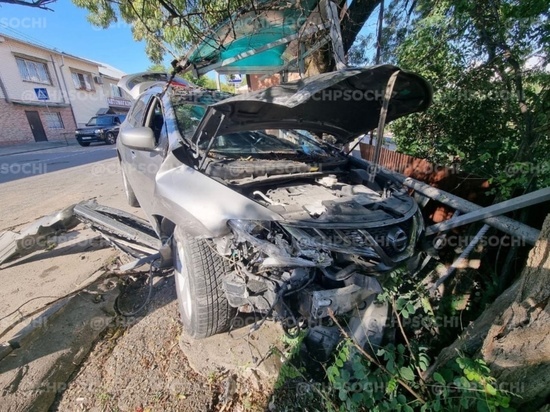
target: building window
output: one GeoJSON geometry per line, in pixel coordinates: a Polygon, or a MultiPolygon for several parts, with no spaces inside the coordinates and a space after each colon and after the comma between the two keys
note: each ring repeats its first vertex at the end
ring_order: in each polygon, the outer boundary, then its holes
{"type": "Polygon", "coordinates": [[[60,113],[58,112],[49,112],[47,113],[43,113],[43,116],[46,122],[47,127],[50,129],[64,129],[64,126],[62,118],[60,113]]]}
{"type": "Polygon", "coordinates": [[[74,86],[77,90],[83,90],[92,91],[93,89],[90,75],[83,73],[73,72],[71,73],[74,86]]]}
{"type": "Polygon", "coordinates": [[[121,89],[117,85],[113,84],[110,84],[111,93],[111,97],[117,97],[121,98],[123,97],[121,89]]]}
{"type": "Polygon", "coordinates": [[[29,81],[39,83],[47,84],[51,84],[51,81],[46,64],[17,57],[16,60],[21,76],[25,81],[29,81]]]}

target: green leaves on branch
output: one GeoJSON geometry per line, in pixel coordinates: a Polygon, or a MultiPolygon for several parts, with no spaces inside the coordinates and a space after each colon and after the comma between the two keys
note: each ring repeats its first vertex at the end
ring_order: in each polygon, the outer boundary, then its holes
{"type": "Polygon", "coordinates": [[[123,25],[130,25],[135,41],[145,41],[147,54],[153,62],[162,63],[165,54],[169,53],[178,58],[192,46],[205,39],[216,25],[229,17],[230,13],[234,12],[246,4],[244,0],[234,0],[229,3],[219,0],[200,0],[196,1],[186,0],[125,0],[115,1],[79,0],[72,0],[75,5],[87,9],[89,13],[88,20],[94,25],[105,28],[110,26],[123,25]]]}

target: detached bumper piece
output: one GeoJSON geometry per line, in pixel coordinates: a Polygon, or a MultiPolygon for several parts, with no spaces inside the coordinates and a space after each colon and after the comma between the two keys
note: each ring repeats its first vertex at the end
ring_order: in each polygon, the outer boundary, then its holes
{"type": "Polygon", "coordinates": [[[93,201],[87,201],[69,207],[53,214],[40,219],[19,233],[8,231],[0,234],[0,264],[50,246],[55,243],[55,236],[65,232],[75,227],[82,222],[99,232],[110,244],[138,260],[122,267],[122,271],[133,269],[161,258],[161,266],[166,266],[162,263],[171,264],[170,245],[163,245],[151,226],[145,220],[121,210],[100,205],[93,201]]]}

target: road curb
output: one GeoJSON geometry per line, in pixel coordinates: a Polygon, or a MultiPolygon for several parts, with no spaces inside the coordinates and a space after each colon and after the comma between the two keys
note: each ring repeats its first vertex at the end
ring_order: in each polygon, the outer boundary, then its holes
{"type": "Polygon", "coordinates": [[[7,153],[2,153],[2,149],[6,149],[9,150],[9,146],[4,148],[0,147],[0,157],[19,154],[27,153],[46,150],[64,147],[77,146],[75,143],[75,145],[71,144],[63,143],[60,142],[60,144],[56,144],[51,146],[46,147],[22,149],[15,149],[15,151],[11,151],[7,153]]]}
{"type": "Polygon", "coordinates": [[[74,295],[65,298],[57,302],[48,308],[39,316],[31,320],[31,321],[28,325],[24,327],[5,343],[1,343],[3,345],[7,343],[12,349],[16,349],[26,345],[41,328],[46,327],[51,317],[57,314],[74,296],[74,295]]]}

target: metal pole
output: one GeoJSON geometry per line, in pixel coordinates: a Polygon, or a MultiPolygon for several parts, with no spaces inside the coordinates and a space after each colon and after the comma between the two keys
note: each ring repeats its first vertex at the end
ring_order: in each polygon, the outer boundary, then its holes
{"type": "Polygon", "coordinates": [[[381,0],[379,12],[378,25],[377,42],[376,53],[375,64],[378,65],[380,64],[381,53],[382,43],[382,36],[383,22],[384,4],[384,0],[381,0]]]}
{"type": "MultiPolygon", "coordinates": [[[[383,169],[379,167],[378,173],[388,179],[396,181],[433,200],[465,213],[482,209],[482,207],[474,203],[442,190],[428,185],[417,180],[392,171],[387,169],[383,169]]],[[[497,229],[512,236],[519,238],[528,244],[535,245],[541,231],[505,216],[497,216],[484,219],[484,222],[497,229]]],[[[362,159],[350,158],[350,161],[357,163],[368,169],[373,169],[373,163],[362,159]]]]}
{"type": "Polygon", "coordinates": [[[449,268],[446,274],[436,281],[436,283],[430,288],[434,291],[453,274],[460,264],[466,260],[476,245],[478,244],[489,229],[489,225],[485,224],[479,231],[460,255],[453,263],[449,268]]]}
{"type": "Polygon", "coordinates": [[[384,98],[382,107],[380,113],[379,121],[377,129],[377,139],[374,154],[373,161],[375,168],[371,172],[370,180],[373,182],[379,166],[380,155],[384,132],[384,128],[386,121],[386,117],[389,104],[393,90],[394,85],[400,71],[398,70],[393,73],[389,79],[387,84],[384,98]]]}
{"type": "Polygon", "coordinates": [[[327,12],[327,16],[330,22],[330,26],[329,30],[332,46],[333,55],[336,65],[336,69],[340,70],[346,67],[345,59],[345,55],[343,45],[342,36],[340,26],[340,20],[338,16],[338,12],[336,3],[330,0],[327,0],[326,3],[327,12]]]}
{"type": "Polygon", "coordinates": [[[451,219],[446,221],[429,226],[424,234],[429,235],[448,230],[467,224],[472,223],[506,213],[522,208],[545,202],[550,200],[550,186],[527,194],[492,205],[463,215],[455,219],[451,219]]]}

